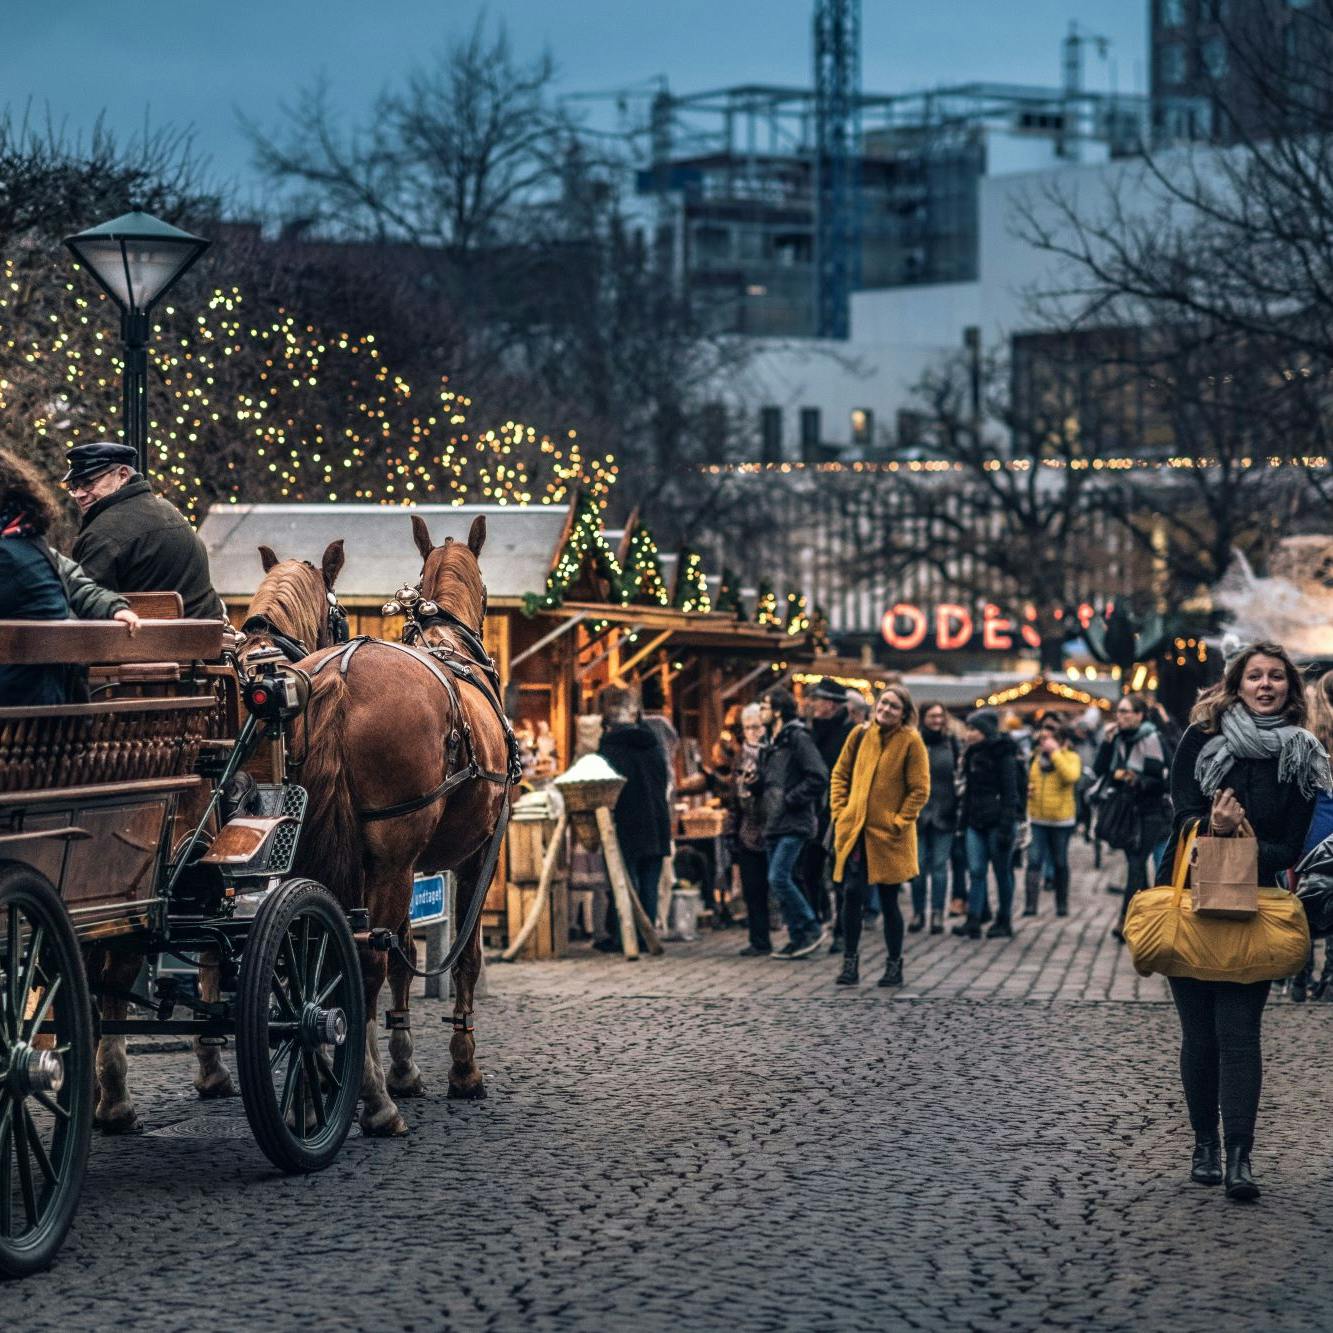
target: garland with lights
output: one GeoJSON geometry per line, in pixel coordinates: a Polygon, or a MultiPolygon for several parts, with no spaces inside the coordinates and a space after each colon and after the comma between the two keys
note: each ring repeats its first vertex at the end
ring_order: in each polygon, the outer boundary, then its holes
{"type": "Polygon", "coordinates": [[[709,614],[712,609],[703,559],[698,551],[683,547],[679,554],[673,604],[677,609],[690,613],[709,614]]]}
{"type": "Polygon", "coordinates": [[[608,602],[621,605],[627,601],[624,574],[604,534],[599,503],[589,494],[580,493],[575,501],[566,539],[547,577],[544,592],[525,594],[523,605],[524,613],[531,616],[545,610],[558,608],[587,567],[608,585],[608,602]]]}

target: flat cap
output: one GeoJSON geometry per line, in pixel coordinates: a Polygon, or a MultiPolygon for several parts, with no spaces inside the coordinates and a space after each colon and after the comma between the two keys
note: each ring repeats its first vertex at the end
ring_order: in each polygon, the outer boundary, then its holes
{"type": "Polygon", "coordinates": [[[137,451],[133,446],[109,441],[100,441],[75,446],[68,451],[67,457],[69,468],[63,479],[64,484],[76,483],[90,479],[114,467],[125,466],[136,469],[138,461],[137,451]]]}

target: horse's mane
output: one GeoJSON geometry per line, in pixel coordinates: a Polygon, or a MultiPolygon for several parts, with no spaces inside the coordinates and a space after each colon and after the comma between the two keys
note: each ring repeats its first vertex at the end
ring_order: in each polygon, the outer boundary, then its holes
{"type": "Polygon", "coordinates": [[[282,633],[299,641],[312,651],[319,643],[322,620],[326,606],[324,585],[321,573],[303,561],[289,560],[274,566],[265,577],[250,604],[245,617],[262,616],[282,633]]]}
{"type": "Polygon", "coordinates": [[[480,627],[484,615],[485,590],[477,558],[465,543],[450,540],[430,553],[423,570],[422,593],[471,627],[480,627]]]}

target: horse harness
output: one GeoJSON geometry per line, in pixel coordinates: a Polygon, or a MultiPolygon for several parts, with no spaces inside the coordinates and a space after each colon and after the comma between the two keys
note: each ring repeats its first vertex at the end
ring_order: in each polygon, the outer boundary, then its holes
{"type": "MultiPolygon", "coordinates": [[[[299,639],[281,632],[266,616],[255,615],[248,618],[241,627],[242,634],[263,634],[283,653],[290,663],[295,664],[316,650],[309,648],[299,639]]],[[[326,587],[325,595],[328,603],[327,616],[327,625],[332,645],[346,644],[349,640],[348,618],[345,610],[338,602],[332,590],[326,587]]]]}
{"type": "Polygon", "coordinates": [[[452,790],[477,778],[503,787],[507,799],[509,789],[521,779],[522,771],[516,738],[501,704],[497,668],[474,633],[448,615],[439,618],[466,632],[465,646],[479,653],[479,660],[463,659],[451,645],[431,648],[359,636],[351,640],[338,652],[329,654],[309,671],[312,678],[337,659],[340,673],[345,677],[356,652],[370,642],[409,656],[430,671],[444,688],[452,704],[456,722],[445,743],[445,779],[423,795],[386,807],[357,811],[362,822],[375,822],[411,814],[444,798],[452,790]],[[485,769],[477,757],[474,734],[462,706],[458,685],[459,680],[475,686],[491,707],[505,735],[508,762],[505,773],[485,769]],[[462,750],[463,767],[454,768],[462,750]]]}

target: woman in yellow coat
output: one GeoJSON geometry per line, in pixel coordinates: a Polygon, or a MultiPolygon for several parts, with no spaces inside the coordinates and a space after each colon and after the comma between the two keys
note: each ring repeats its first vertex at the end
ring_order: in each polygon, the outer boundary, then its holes
{"type": "Polygon", "coordinates": [[[853,986],[859,982],[859,945],[865,901],[871,884],[879,887],[888,959],[880,987],[901,986],[904,925],[898,898],[899,889],[917,874],[916,820],[930,793],[929,762],[925,746],[915,726],[916,710],[908,690],[892,683],[878,696],[872,721],[851,731],[831,774],[830,796],[834,838],[834,881],[843,883],[845,946],[843,966],[836,984],[853,986]]]}

